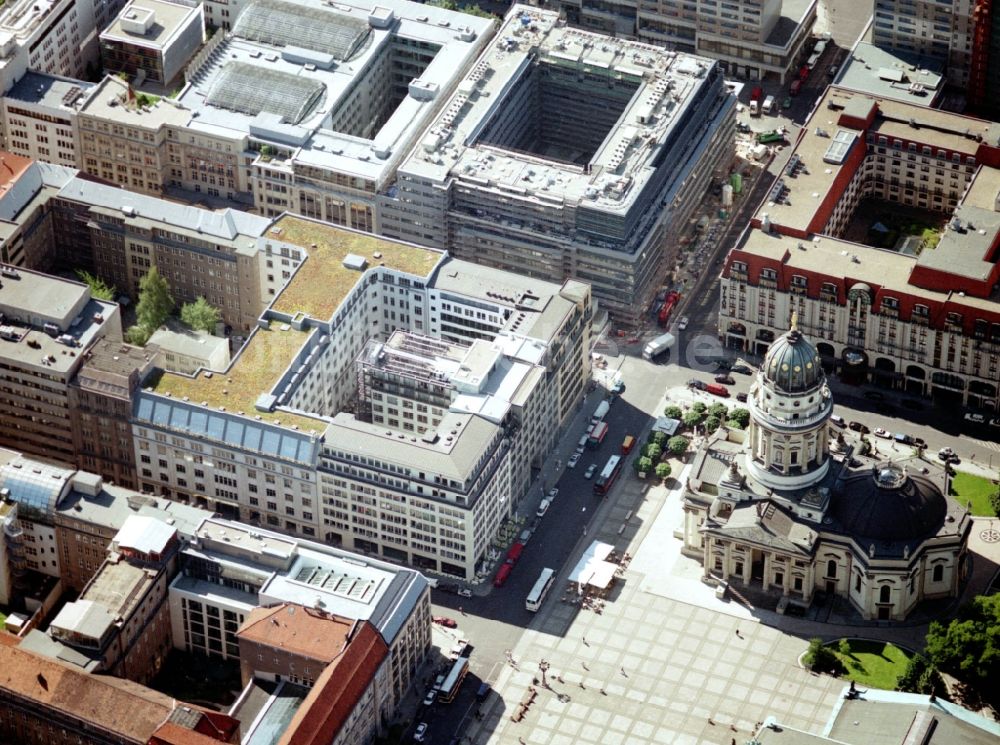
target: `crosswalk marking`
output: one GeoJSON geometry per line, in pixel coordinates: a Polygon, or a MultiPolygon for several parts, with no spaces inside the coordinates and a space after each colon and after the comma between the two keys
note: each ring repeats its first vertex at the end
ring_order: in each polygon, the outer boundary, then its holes
{"type": "Polygon", "coordinates": [[[975,438],[968,438],[977,445],[985,447],[996,452],[1000,453],[1000,443],[990,441],[982,440],[975,438]]]}

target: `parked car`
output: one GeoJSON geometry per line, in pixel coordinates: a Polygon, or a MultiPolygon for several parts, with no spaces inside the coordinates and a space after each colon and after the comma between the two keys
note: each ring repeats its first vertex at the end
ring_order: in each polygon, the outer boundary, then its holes
{"type": "Polygon", "coordinates": [[[416,742],[424,742],[428,728],[428,724],[425,722],[420,722],[414,732],[413,739],[416,742]]]}
{"type": "Polygon", "coordinates": [[[912,436],[904,433],[896,433],[894,436],[894,440],[902,444],[914,444],[914,440],[912,436]]]}
{"type": "Polygon", "coordinates": [[[580,460],[581,455],[577,453],[574,453],[567,462],[567,468],[574,468],[580,460]]]}
{"type": "Polygon", "coordinates": [[[614,384],[611,389],[611,393],[619,395],[624,392],[625,388],[624,381],[618,379],[614,384]]]}
{"type": "Polygon", "coordinates": [[[742,364],[737,364],[731,367],[731,372],[733,373],[749,375],[753,374],[753,370],[749,366],[742,364]]]}
{"type": "Polygon", "coordinates": [[[927,446],[926,441],[919,437],[912,437],[912,444],[916,447],[920,449],[925,449],[927,446]]]}
{"type": "Polygon", "coordinates": [[[830,423],[838,427],[843,428],[847,426],[846,420],[842,417],[838,415],[831,415],[830,419],[830,423]]]}
{"type": "Polygon", "coordinates": [[[457,628],[457,622],[453,619],[448,617],[442,616],[437,617],[433,617],[433,622],[447,628],[457,628]]]}
{"type": "Polygon", "coordinates": [[[952,448],[948,447],[942,447],[937,453],[937,458],[947,463],[955,454],[952,448]]]}
{"type": "Polygon", "coordinates": [[[873,401],[882,401],[885,399],[885,395],[881,392],[872,390],[873,391],[865,391],[863,395],[866,398],[873,401]]]}
{"type": "Polygon", "coordinates": [[[981,425],[986,423],[986,419],[983,414],[975,413],[965,413],[964,420],[972,424],[981,425]]]}
{"type": "Polygon", "coordinates": [[[705,383],[697,379],[690,379],[687,384],[690,388],[698,390],[704,390],[706,385],[705,383]]]}
{"type": "Polygon", "coordinates": [[[459,588],[456,594],[461,597],[466,598],[472,598],[473,594],[470,588],[459,588]]]}
{"type": "Polygon", "coordinates": [[[678,324],[678,330],[682,331],[686,329],[689,323],[689,318],[686,316],[682,316],[678,324]]]}
{"type": "Polygon", "coordinates": [[[723,373],[716,375],[714,379],[716,383],[727,385],[735,385],[735,379],[730,375],[723,373]]]}
{"type": "Polygon", "coordinates": [[[748,400],[748,394],[744,392],[739,392],[736,396],[737,401],[743,402],[747,402],[748,400]]]}
{"type": "Polygon", "coordinates": [[[544,516],[547,512],[550,506],[550,502],[546,499],[543,499],[540,504],[536,512],[536,516],[540,518],[544,516]]]}
{"type": "Polygon", "coordinates": [[[548,492],[546,497],[550,503],[555,500],[559,493],[559,487],[552,487],[548,492]]]}
{"type": "Polygon", "coordinates": [[[882,428],[876,428],[873,432],[874,436],[884,439],[891,439],[892,437],[891,433],[886,430],[882,428]]]}
{"type": "Polygon", "coordinates": [[[428,690],[423,701],[423,705],[428,707],[434,704],[438,694],[438,690],[435,688],[431,688],[433,689],[428,690]]]}
{"type": "Polygon", "coordinates": [[[848,424],[849,429],[858,432],[862,434],[869,434],[870,430],[867,426],[860,422],[851,420],[848,424]]]}
{"type": "Polygon", "coordinates": [[[588,466],[583,475],[585,479],[590,480],[593,476],[597,468],[597,464],[592,463],[588,466]]]}

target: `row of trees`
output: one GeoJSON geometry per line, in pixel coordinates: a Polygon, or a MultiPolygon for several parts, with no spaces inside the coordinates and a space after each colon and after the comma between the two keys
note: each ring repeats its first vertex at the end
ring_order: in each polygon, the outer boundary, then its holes
{"type": "Polygon", "coordinates": [[[681,421],[688,430],[700,426],[708,432],[716,431],[724,422],[729,428],[744,429],[749,425],[750,413],[748,409],[740,407],[731,410],[723,403],[719,402],[708,406],[703,402],[697,401],[685,412],[680,406],[670,405],[665,408],[664,416],[681,421]]]}
{"type": "Polygon", "coordinates": [[[668,455],[681,456],[689,448],[689,440],[682,436],[669,437],[663,432],[655,431],[650,433],[646,444],[642,448],[639,456],[633,460],[633,467],[638,475],[646,474],[653,471],[660,480],[668,478],[672,471],[671,466],[661,460],[668,455]]]}
{"type": "MultiPolygon", "coordinates": [[[[155,266],[140,281],[138,302],[136,306],[136,324],[127,330],[126,335],[129,342],[141,346],[145,344],[149,338],[167,319],[175,308],[175,302],[170,292],[169,284],[159,273],[155,266]]],[[[213,333],[221,318],[220,311],[209,304],[203,296],[199,296],[194,302],[182,305],[180,312],[181,321],[191,328],[213,333]]],[[[117,293],[116,289],[91,273],[81,270],[76,275],[89,286],[92,296],[100,300],[113,301],[117,293]]]]}

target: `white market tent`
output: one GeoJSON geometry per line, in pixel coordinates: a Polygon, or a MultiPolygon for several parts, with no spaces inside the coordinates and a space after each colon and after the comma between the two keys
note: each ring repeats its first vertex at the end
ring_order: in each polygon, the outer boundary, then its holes
{"type": "Polygon", "coordinates": [[[613,580],[618,566],[614,563],[605,561],[613,550],[613,545],[598,541],[594,541],[588,548],[570,574],[569,580],[577,584],[581,590],[585,585],[598,589],[607,589],[613,580]]]}

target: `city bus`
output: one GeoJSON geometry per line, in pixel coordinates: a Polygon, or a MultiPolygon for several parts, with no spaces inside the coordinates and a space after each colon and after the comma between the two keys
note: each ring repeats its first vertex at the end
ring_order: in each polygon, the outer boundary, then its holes
{"type": "Polygon", "coordinates": [[[469,666],[469,659],[466,657],[459,657],[454,663],[439,691],[439,701],[445,703],[449,703],[454,700],[468,672],[469,666]]]}
{"type": "Polygon", "coordinates": [[[526,610],[533,612],[537,612],[541,606],[553,582],[555,571],[550,568],[544,568],[527,597],[526,602],[526,610]]]}
{"type": "Polygon", "coordinates": [[[605,495],[612,487],[622,468],[622,457],[617,455],[610,458],[593,485],[594,493],[598,495],[605,495]]]}
{"type": "Polygon", "coordinates": [[[608,433],[609,428],[606,422],[601,421],[594,426],[591,433],[588,438],[587,445],[590,449],[598,449],[608,433]]]}

